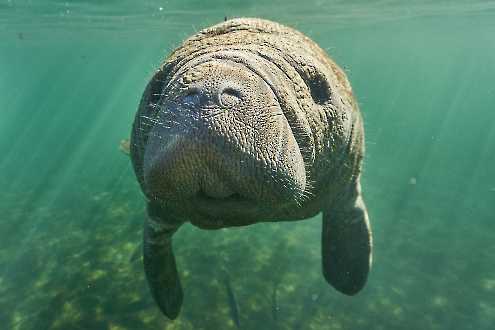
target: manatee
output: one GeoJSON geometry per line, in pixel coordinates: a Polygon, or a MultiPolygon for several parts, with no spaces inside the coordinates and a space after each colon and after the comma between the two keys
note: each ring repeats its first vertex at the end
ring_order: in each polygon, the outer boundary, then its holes
{"type": "Polygon", "coordinates": [[[273,221],[289,221],[313,218],[322,211],[321,251],[323,275],[328,283],[343,294],[354,295],[364,287],[371,266],[372,238],[368,216],[361,192],[360,178],[364,147],[364,135],[362,117],[345,73],[317,44],[298,31],[271,21],[253,18],[237,18],[206,28],[189,38],[166,59],[147,84],[133,123],[130,142],[130,155],[135,173],[146,200],[148,215],[144,225],[143,251],[144,269],[151,294],[164,315],[171,319],[178,317],[183,300],[183,293],[172,247],[172,236],[186,220],[201,229],[215,229],[273,221]]]}

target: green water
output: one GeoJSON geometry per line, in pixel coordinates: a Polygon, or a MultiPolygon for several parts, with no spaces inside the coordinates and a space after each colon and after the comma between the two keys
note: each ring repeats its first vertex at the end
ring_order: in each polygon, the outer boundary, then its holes
{"type": "Polygon", "coordinates": [[[236,329],[222,275],[228,273],[239,308],[241,329],[495,329],[495,1],[345,1],[182,1],[0,1],[0,11],[0,329],[236,329]],[[139,258],[131,258],[141,240],[141,227],[145,215],[144,202],[127,157],[118,151],[119,140],[128,136],[135,111],[148,79],[166,54],[197,29],[222,21],[225,16],[262,16],[297,28],[318,42],[347,72],[363,112],[367,137],[363,187],[374,231],[374,266],[365,290],[351,299],[338,293],[324,282],[320,264],[320,218],[296,223],[259,224],[244,228],[205,232],[187,224],[176,234],[174,244],[186,297],[180,317],[172,323],[162,316],[149,294],[139,258]]]}

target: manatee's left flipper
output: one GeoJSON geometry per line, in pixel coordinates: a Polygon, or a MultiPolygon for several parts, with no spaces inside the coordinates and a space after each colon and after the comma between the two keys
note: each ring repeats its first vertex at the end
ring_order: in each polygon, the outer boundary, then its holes
{"type": "Polygon", "coordinates": [[[149,287],[153,297],[162,312],[170,319],[175,319],[179,314],[183,299],[183,294],[176,266],[175,257],[172,248],[172,235],[179,227],[181,223],[164,218],[164,212],[157,212],[157,208],[149,204],[148,209],[149,216],[144,227],[143,254],[145,272],[149,287]]]}
{"type": "Polygon", "coordinates": [[[372,259],[372,236],[367,211],[363,200],[361,194],[359,181],[357,181],[349,194],[342,200],[323,212],[322,245],[322,256],[323,274],[328,283],[341,292],[348,295],[353,295],[359,292],[365,285],[371,265],[372,259]]]}
{"type": "Polygon", "coordinates": [[[119,150],[126,155],[130,156],[130,139],[122,139],[119,144],[119,150]]]}

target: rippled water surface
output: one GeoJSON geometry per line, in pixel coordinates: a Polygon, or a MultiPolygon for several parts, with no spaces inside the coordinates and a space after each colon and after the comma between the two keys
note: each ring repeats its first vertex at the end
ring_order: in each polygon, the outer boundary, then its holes
{"type": "Polygon", "coordinates": [[[326,1],[202,1],[0,1],[0,6],[0,288],[0,329],[237,329],[227,286],[235,293],[241,329],[495,329],[495,1],[326,1]],[[375,236],[374,266],[366,288],[354,298],[341,295],[324,283],[320,262],[320,216],[305,222],[260,224],[242,228],[206,232],[186,224],[176,235],[174,244],[185,294],[183,311],[174,323],[163,317],[149,295],[138,252],[145,215],[144,202],[127,157],[118,151],[119,140],[127,137],[140,98],[148,79],[166,55],[188,36],[202,28],[221,21],[226,17],[259,16],[295,27],[314,39],[346,70],[364,115],[367,138],[363,185],[375,236]]]}

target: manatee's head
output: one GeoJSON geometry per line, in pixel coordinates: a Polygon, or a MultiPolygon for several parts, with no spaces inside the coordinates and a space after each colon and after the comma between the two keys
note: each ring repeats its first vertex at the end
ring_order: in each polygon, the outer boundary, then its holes
{"type": "Polygon", "coordinates": [[[142,187],[148,198],[186,211],[191,221],[201,227],[214,228],[252,223],[263,217],[275,216],[275,209],[300,204],[306,193],[307,180],[303,155],[282,106],[269,82],[247,66],[227,58],[221,59],[217,58],[190,63],[182,67],[163,83],[155,104],[151,104],[150,110],[139,112],[134,128],[136,135],[142,134],[143,148],[135,150],[142,161],[142,187]]]}

